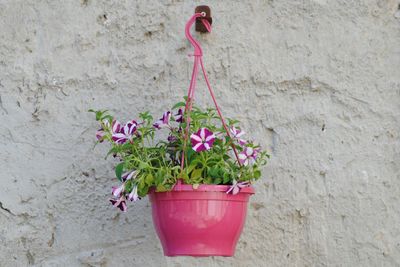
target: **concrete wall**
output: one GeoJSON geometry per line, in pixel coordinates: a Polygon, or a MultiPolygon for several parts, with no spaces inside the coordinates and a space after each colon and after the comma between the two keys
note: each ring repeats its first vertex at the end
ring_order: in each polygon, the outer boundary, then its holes
{"type": "MultiPolygon", "coordinates": [[[[241,119],[244,128],[273,154],[270,163],[264,170],[263,179],[256,184],[257,193],[251,200],[246,226],[234,258],[164,258],[152,225],[148,198],[130,206],[127,214],[120,214],[107,203],[111,185],[115,184],[112,159],[104,160],[107,145],[93,147],[96,124],[88,108],[106,108],[125,121],[144,110],[150,110],[157,115],[179,99],[187,91],[192,62],[187,56],[192,50],[184,36],[184,25],[199,1],[72,0],[68,1],[0,0],[0,266],[345,266],[400,266],[400,13],[399,0],[353,1],[304,0],[300,1],[210,1],[214,19],[213,33],[198,37],[205,50],[204,60],[224,114],[241,119]]],[[[202,81],[196,94],[200,104],[211,103],[202,81]]]]}

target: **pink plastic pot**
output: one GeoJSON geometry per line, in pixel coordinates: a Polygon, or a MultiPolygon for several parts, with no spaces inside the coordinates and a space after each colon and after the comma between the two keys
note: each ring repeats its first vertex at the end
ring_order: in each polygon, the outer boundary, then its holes
{"type": "Polygon", "coordinates": [[[150,200],[152,204],[152,210],[153,222],[157,233],[162,244],[165,256],[233,256],[237,242],[244,226],[246,216],[248,199],[254,192],[253,187],[248,187],[241,189],[239,193],[235,195],[224,193],[228,190],[229,186],[219,185],[200,185],[198,189],[193,189],[192,185],[177,185],[171,192],[149,192],[150,200]]]}

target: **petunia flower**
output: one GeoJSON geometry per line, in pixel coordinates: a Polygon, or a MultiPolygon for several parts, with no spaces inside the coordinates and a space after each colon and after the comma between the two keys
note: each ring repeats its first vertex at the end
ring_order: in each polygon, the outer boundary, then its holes
{"type": "Polygon", "coordinates": [[[171,134],[167,137],[168,142],[172,143],[178,140],[177,137],[171,134]]]}
{"type": "Polygon", "coordinates": [[[110,124],[108,120],[103,120],[102,122],[102,126],[98,131],[97,129],[96,136],[96,137],[99,142],[103,142],[104,140],[104,138],[106,134],[105,129],[109,128],[110,124]]]}
{"type": "Polygon", "coordinates": [[[241,164],[245,166],[254,164],[257,157],[257,155],[259,151],[259,149],[255,149],[250,147],[245,147],[243,151],[238,155],[239,161],[241,164]]]}
{"type": "Polygon", "coordinates": [[[140,199],[137,192],[137,185],[135,185],[132,190],[132,191],[128,196],[128,200],[132,201],[136,201],[140,199]]]}
{"type": "Polygon", "coordinates": [[[247,182],[237,182],[234,178],[233,183],[233,184],[226,193],[227,194],[232,193],[233,195],[237,195],[235,194],[239,193],[240,189],[245,188],[243,187],[247,187],[251,184],[250,183],[246,181],[247,182]]]}
{"type": "Polygon", "coordinates": [[[174,115],[175,121],[179,123],[182,123],[183,121],[183,110],[180,108],[178,111],[178,113],[174,115]]]}
{"type": "Polygon", "coordinates": [[[124,182],[131,179],[136,177],[137,173],[137,171],[136,170],[132,170],[127,172],[124,173],[124,175],[123,173],[121,177],[124,182]]]}
{"type": "Polygon", "coordinates": [[[121,211],[126,212],[127,210],[126,200],[125,196],[121,196],[120,198],[116,199],[112,199],[108,200],[112,203],[112,205],[115,207],[120,209],[121,211]]]}
{"type": "Polygon", "coordinates": [[[137,128],[137,122],[133,120],[129,122],[128,122],[123,126],[121,127],[115,126],[115,130],[118,130],[119,127],[119,131],[115,132],[114,131],[114,125],[113,128],[113,132],[112,137],[113,141],[118,144],[122,144],[128,141],[132,140],[132,139],[137,128]]]}
{"type": "Polygon", "coordinates": [[[161,118],[153,124],[153,128],[154,127],[158,129],[165,128],[165,127],[169,127],[169,121],[171,117],[171,112],[169,111],[165,112],[164,111],[162,118],[161,118]]]}
{"type": "Polygon", "coordinates": [[[241,130],[236,128],[237,127],[232,126],[230,129],[231,134],[233,139],[237,141],[241,146],[245,145],[247,142],[246,140],[239,138],[245,134],[245,132],[241,130]]]}
{"type": "Polygon", "coordinates": [[[136,121],[132,120],[132,121],[127,122],[122,129],[121,132],[125,133],[127,135],[133,135],[135,132],[137,128],[137,124],[138,125],[136,121]]]}
{"type": "Polygon", "coordinates": [[[210,150],[215,140],[215,135],[209,129],[205,128],[201,128],[195,133],[190,136],[191,141],[193,150],[197,152],[200,152],[206,150],[210,150]]]}
{"type": "Polygon", "coordinates": [[[115,120],[112,122],[112,133],[119,133],[121,129],[121,125],[119,121],[115,120]]]}
{"type": "Polygon", "coordinates": [[[103,128],[99,128],[101,129],[97,130],[96,135],[96,137],[99,142],[103,142],[104,140],[105,133],[103,128]]]}
{"type": "Polygon", "coordinates": [[[125,189],[125,183],[124,183],[118,187],[117,186],[113,186],[112,189],[112,195],[115,197],[120,197],[125,189]]]}

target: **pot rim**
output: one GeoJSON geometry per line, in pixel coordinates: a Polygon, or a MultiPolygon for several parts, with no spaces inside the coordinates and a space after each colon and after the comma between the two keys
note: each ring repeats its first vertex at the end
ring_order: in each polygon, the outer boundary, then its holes
{"type": "MultiPolygon", "coordinates": [[[[231,186],[232,185],[220,185],[204,184],[200,184],[196,189],[190,184],[181,184],[177,183],[170,192],[178,192],[182,191],[191,192],[227,192],[231,186]]],[[[253,186],[251,185],[247,187],[245,187],[240,189],[239,193],[255,194],[255,190],[253,186]]]]}

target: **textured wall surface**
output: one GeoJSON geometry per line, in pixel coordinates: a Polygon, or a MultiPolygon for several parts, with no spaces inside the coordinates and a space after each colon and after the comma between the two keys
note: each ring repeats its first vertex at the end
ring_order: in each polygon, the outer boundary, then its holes
{"type": "MultiPolygon", "coordinates": [[[[192,50],[184,35],[184,25],[199,2],[185,1],[75,0],[71,1],[0,0],[0,266],[338,266],[400,266],[400,4],[399,0],[353,1],[304,0],[300,1],[210,1],[214,19],[213,33],[197,36],[203,45],[206,66],[224,114],[241,119],[243,127],[271,153],[272,159],[264,171],[264,178],[256,184],[257,194],[251,199],[246,225],[234,258],[167,258],[162,256],[161,247],[153,229],[148,198],[130,206],[126,214],[121,214],[107,203],[111,185],[115,184],[112,159],[103,160],[108,147],[104,145],[93,148],[96,123],[88,108],[106,108],[124,121],[144,110],[151,110],[157,116],[187,91],[192,62],[187,56],[192,50]]],[[[201,106],[211,102],[201,81],[196,95],[201,106]]]]}

